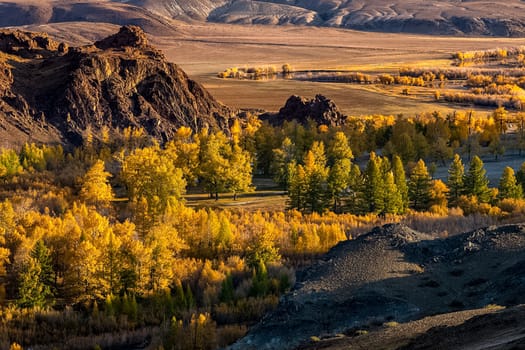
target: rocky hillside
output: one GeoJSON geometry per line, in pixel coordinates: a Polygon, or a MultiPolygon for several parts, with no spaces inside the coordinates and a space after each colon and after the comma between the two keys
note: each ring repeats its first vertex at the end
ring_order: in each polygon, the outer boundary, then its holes
{"type": "Polygon", "coordinates": [[[350,241],[342,242],[325,255],[319,262],[299,273],[294,289],[282,298],[277,309],[265,318],[231,349],[293,349],[310,341],[310,337],[323,337],[343,333],[349,334],[354,330],[366,329],[389,322],[398,323],[422,319],[427,316],[486,307],[491,304],[512,305],[525,303],[525,225],[516,225],[478,230],[445,239],[435,239],[400,225],[387,225],[350,241]]]}
{"type": "Polygon", "coordinates": [[[232,112],[214,99],[203,87],[191,79],[176,65],[166,61],[162,53],[149,45],[146,37],[140,28],[126,25],[116,34],[88,46],[72,48],[54,41],[44,34],[5,30],[0,32],[0,139],[14,142],[30,140],[43,141],[60,141],[73,144],[81,142],[83,132],[89,127],[95,132],[105,126],[113,129],[131,127],[141,127],[161,141],[169,139],[178,127],[185,126],[197,130],[203,127],[225,129],[232,112]]]}
{"type": "Polygon", "coordinates": [[[140,25],[151,33],[162,34],[173,28],[173,19],[189,21],[205,21],[242,24],[294,24],[324,26],[374,31],[456,35],[525,36],[525,2],[518,0],[495,0],[491,1],[475,0],[466,1],[448,0],[431,1],[421,0],[375,0],[371,1],[357,0],[350,1],[344,0],[86,0],[82,1],[48,0],[14,0],[0,2],[0,26],[52,23],[71,21],[104,22],[122,25],[127,24],[140,25]]]}

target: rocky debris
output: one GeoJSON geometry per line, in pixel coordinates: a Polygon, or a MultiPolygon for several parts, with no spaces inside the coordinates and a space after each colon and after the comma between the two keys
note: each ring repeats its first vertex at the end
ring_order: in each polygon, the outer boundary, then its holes
{"type": "Polygon", "coordinates": [[[277,309],[268,315],[242,339],[229,349],[292,349],[307,341],[311,336],[322,337],[342,333],[350,329],[365,329],[372,325],[389,321],[404,322],[420,319],[429,315],[444,314],[453,311],[481,308],[489,304],[513,305],[525,302],[525,225],[512,225],[482,229],[443,239],[435,239],[398,223],[376,228],[369,233],[353,240],[342,242],[333,248],[316,263],[297,274],[297,281],[292,291],[282,298],[277,309]]]}
{"type": "MultiPolygon", "coordinates": [[[[0,57],[0,131],[16,129],[36,141],[53,139],[68,144],[78,144],[82,142],[82,135],[88,127],[96,134],[103,127],[121,130],[128,127],[143,128],[162,143],[170,139],[178,128],[184,126],[196,131],[204,127],[226,130],[234,113],[216,100],[199,84],[192,80],[176,65],[166,61],[163,55],[149,44],[143,31],[135,26],[124,26],[118,33],[89,46],[68,49],[60,44],[46,39],[45,35],[13,31],[4,31],[5,55],[0,57]],[[45,50],[45,54],[26,54],[45,50]],[[37,130],[37,125],[43,128],[37,130]]],[[[10,136],[6,134],[5,139],[9,140],[10,136]]]]}
{"type": "Polygon", "coordinates": [[[309,99],[295,95],[289,97],[285,104],[277,114],[266,114],[261,116],[261,119],[266,120],[273,125],[281,125],[286,121],[296,121],[301,124],[306,125],[310,119],[318,125],[339,126],[344,124],[347,118],[338,109],[335,103],[331,100],[322,95],[318,94],[314,99],[309,99]]]}
{"type": "Polygon", "coordinates": [[[525,305],[518,306],[474,317],[459,325],[447,327],[436,327],[410,341],[408,345],[401,347],[400,350],[411,350],[434,349],[437,343],[443,349],[448,349],[452,350],[469,348],[474,349],[521,349],[525,348],[525,305]]]}

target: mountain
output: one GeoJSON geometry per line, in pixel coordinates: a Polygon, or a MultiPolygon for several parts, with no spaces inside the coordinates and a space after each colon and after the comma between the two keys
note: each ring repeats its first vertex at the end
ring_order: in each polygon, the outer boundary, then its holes
{"type": "Polygon", "coordinates": [[[0,31],[0,139],[23,142],[29,140],[47,142],[52,140],[72,144],[79,144],[86,128],[97,131],[104,127],[111,129],[122,129],[128,127],[141,127],[162,142],[170,138],[179,127],[186,126],[196,130],[205,127],[225,129],[233,112],[217,101],[200,85],[191,79],[176,65],[166,61],[162,53],[149,45],[144,32],[136,26],[125,26],[117,33],[86,47],[70,47],[49,38],[46,34],[7,30],[0,31]]]}
{"type": "MultiPolygon", "coordinates": [[[[391,224],[374,230],[353,240],[342,242],[333,248],[315,264],[298,273],[296,284],[290,293],[282,297],[276,310],[269,314],[242,339],[232,346],[229,350],[272,349],[294,349],[309,342],[312,337],[321,338],[352,333],[391,323],[393,327],[401,323],[419,320],[435,315],[444,315],[436,325],[442,325],[447,314],[461,311],[465,313],[494,304],[511,306],[525,302],[525,225],[513,225],[481,229],[443,239],[434,239],[400,224],[391,224]]],[[[389,348],[359,343],[359,337],[354,344],[350,341],[339,349],[355,348],[348,344],[353,344],[358,348],[389,348]]],[[[309,349],[330,348],[315,343],[309,349]]],[[[431,339],[421,338],[420,343],[431,343],[431,339]]]]}
{"type": "Polygon", "coordinates": [[[475,0],[464,1],[452,0],[429,1],[425,0],[371,0],[228,0],[86,0],[82,1],[50,0],[12,0],[0,2],[0,26],[11,26],[75,21],[90,22],[103,22],[121,25],[130,24],[143,26],[148,32],[156,34],[165,34],[177,26],[173,20],[198,21],[244,24],[291,24],[325,26],[373,31],[417,33],[422,34],[508,36],[525,36],[525,3],[520,0],[495,0],[491,1],[475,0]]]}

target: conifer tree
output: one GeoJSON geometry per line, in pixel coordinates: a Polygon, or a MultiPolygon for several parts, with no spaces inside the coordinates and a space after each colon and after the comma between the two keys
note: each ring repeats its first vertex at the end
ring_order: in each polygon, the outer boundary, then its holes
{"type": "Polygon", "coordinates": [[[398,214],[403,212],[403,202],[401,194],[398,190],[394,180],[394,176],[392,171],[386,172],[384,183],[385,190],[384,193],[385,194],[384,201],[384,212],[391,214],[398,214]]]}
{"type": "Polygon", "coordinates": [[[304,162],[305,177],[307,181],[306,192],[306,200],[307,208],[312,212],[322,212],[326,205],[327,179],[329,170],[326,166],[326,158],[324,150],[324,144],[320,142],[314,142],[310,151],[305,155],[304,162]]]}
{"type": "Polygon", "coordinates": [[[380,167],[380,162],[377,156],[372,151],[364,173],[364,195],[367,202],[367,211],[374,213],[380,213],[384,208],[384,200],[385,196],[384,191],[385,191],[383,178],[380,167]]]}
{"type": "Polygon", "coordinates": [[[456,153],[452,162],[448,170],[448,174],[447,185],[449,190],[448,195],[448,200],[451,206],[457,206],[459,197],[463,194],[465,190],[464,185],[464,166],[462,162],[461,157],[456,153]]]}
{"type": "Polygon", "coordinates": [[[52,293],[49,286],[41,282],[42,274],[42,270],[41,266],[37,260],[33,258],[29,258],[24,265],[19,277],[19,298],[16,303],[22,308],[43,307],[47,306],[52,293]]]}
{"type": "Polygon", "coordinates": [[[402,160],[398,155],[394,155],[392,162],[392,170],[394,177],[394,182],[396,186],[401,197],[402,203],[400,214],[404,213],[408,207],[409,202],[408,193],[408,189],[406,176],[402,160]]]}
{"type": "Polygon", "coordinates": [[[30,253],[30,257],[34,259],[40,265],[40,269],[39,282],[47,286],[51,292],[56,288],[54,278],[53,264],[50,251],[46,246],[43,240],[38,240],[30,253]]]}
{"type": "Polygon", "coordinates": [[[348,189],[347,190],[348,194],[346,197],[346,204],[351,213],[360,214],[368,211],[368,204],[365,199],[364,190],[364,180],[361,171],[360,167],[356,164],[352,164],[350,172],[348,189]]]}
{"type": "Polygon", "coordinates": [[[504,169],[499,181],[498,191],[498,199],[504,199],[509,198],[518,199],[523,197],[523,190],[521,186],[517,181],[512,168],[507,166],[504,169]]]}
{"type": "Polygon", "coordinates": [[[424,161],[420,159],[412,171],[408,184],[408,188],[411,207],[416,210],[420,211],[424,211],[429,209],[430,199],[431,179],[424,161]]]}
{"type": "Polygon", "coordinates": [[[516,176],[517,181],[521,186],[524,191],[525,189],[525,163],[524,161],[521,165],[519,170],[517,171],[516,176]]]}
{"type": "Polygon", "coordinates": [[[290,201],[289,202],[289,206],[296,209],[301,210],[306,209],[306,201],[307,183],[305,171],[303,166],[293,163],[288,166],[289,182],[289,186],[288,193],[290,201]]]}
{"type": "Polygon", "coordinates": [[[341,202],[346,190],[350,183],[351,169],[352,165],[350,159],[338,159],[331,167],[329,171],[327,183],[328,187],[328,191],[330,195],[331,200],[333,204],[332,209],[335,213],[339,210],[341,206],[341,202]]]}
{"type": "Polygon", "coordinates": [[[480,202],[485,203],[490,200],[490,190],[488,186],[489,181],[486,175],[486,170],[484,169],[484,165],[482,161],[478,156],[474,156],[470,163],[468,172],[465,174],[464,178],[465,194],[472,196],[476,196],[480,202]]]}
{"type": "Polygon", "coordinates": [[[290,139],[291,138],[286,137],[283,141],[281,147],[273,150],[273,160],[271,164],[271,170],[273,175],[274,181],[285,189],[288,189],[290,178],[289,169],[289,164],[292,164],[295,160],[295,147],[290,139]]]}
{"type": "Polygon", "coordinates": [[[347,159],[352,161],[353,157],[353,154],[346,136],[343,132],[336,132],[328,147],[327,154],[328,162],[328,166],[333,166],[339,160],[347,159]]]}

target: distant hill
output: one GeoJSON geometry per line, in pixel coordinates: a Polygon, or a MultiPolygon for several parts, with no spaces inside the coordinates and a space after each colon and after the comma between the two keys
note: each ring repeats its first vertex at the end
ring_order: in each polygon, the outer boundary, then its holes
{"type": "Polygon", "coordinates": [[[226,129],[233,112],[217,101],[200,85],[191,79],[176,65],[165,60],[163,54],[148,44],[147,38],[140,28],[133,26],[124,26],[118,33],[87,46],[70,48],[49,38],[46,33],[36,33],[8,30],[0,31],[0,141],[18,143],[26,141],[61,142],[68,144],[79,144],[82,140],[82,134],[88,127],[95,132],[103,127],[122,130],[127,127],[142,128],[162,142],[170,138],[179,127],[186,126],[196,131],[203,127],[226,129]]]}
{"type": "Polygon", "coordinates": [[[70,21],[105,22],[121,25],[129,24],[140,25],[153,34],[164,33],[174,25],[170,20],[199,21],[244,24],[289,24],[327,26],[371,31],[400,32],[424,34],[504,36],[525,36],[525,2],[518,0],[472,1],[444,0],[437,1],[417,0],[351,0],[172,0],[92,0],[76,1],[54,0],[13,0],[0,2],[0,26],[10,26],[51,23],[70,21]]]}

